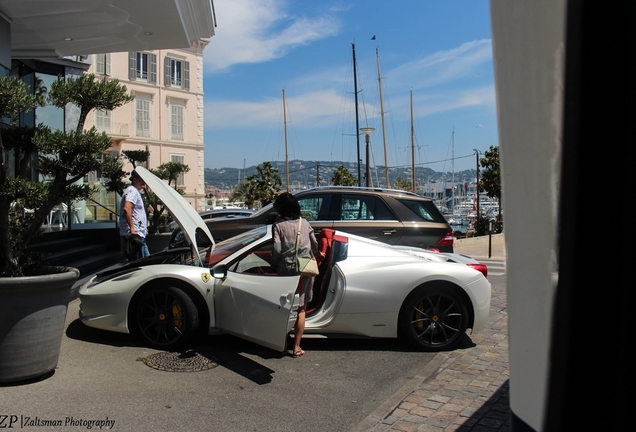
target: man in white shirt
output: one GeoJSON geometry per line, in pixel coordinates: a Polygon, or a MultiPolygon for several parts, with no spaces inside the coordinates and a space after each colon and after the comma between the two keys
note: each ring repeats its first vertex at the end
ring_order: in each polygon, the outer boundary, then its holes
{"type": "Polygon", "coordinates": [[[147,185],[137,172],[133,170],[130,177],[131,183],[124,191],[121,201],[120,225],[119,225],[122,242],[122,250],[131,237],[136,236],[142,239],[139,241],[140,247],[135,256],[128,256],[130,261],[150,255],[145,239],[148,231],[147,226],[147,217],[142,197],[140,191],[147,185]]]}

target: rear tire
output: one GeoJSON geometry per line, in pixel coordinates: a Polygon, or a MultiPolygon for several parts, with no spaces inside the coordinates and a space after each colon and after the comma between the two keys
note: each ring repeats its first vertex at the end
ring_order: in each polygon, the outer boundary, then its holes
{"type": "Polygon", "coordinates": [[[135,303],[132,316],[135,333],[143,342],[156,349],[171,350],[178,348],[190,341],[197,331],[199,324],[198,310],[190,297],[179,288],[172,286],[149,289],[141,295],[135,303]]]}
{"type": "Polygon", "coordinates": [[[417,349],[425,351],[442,351],[454,349],[462,340],[466,332],[469,317],[461,296],[457,293],[455,288],[448,286],[433,286],[431,287],[421,287],[415,290],[407,299],[404,304],[399,317],[399,325],[401,334],[417,349]]]}

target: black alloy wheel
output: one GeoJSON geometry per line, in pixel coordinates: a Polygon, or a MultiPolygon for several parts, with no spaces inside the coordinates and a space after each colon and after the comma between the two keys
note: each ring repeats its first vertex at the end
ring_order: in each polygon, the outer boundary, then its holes
{"type": "Polygon", "coordinates": [[[417,290],[408,297],[400,315],[399,322],[401,332],[416,348],[426,351],[442,351],[452,349],[458,345],[464,336],[467,328],[468,314],[460,296],[452,289],[448,287],[437,287],[427,288],[423,287],[417,290]]]}
{"type": "Polygon", "coordinates": [[[134,324],[137,335],[146,343],[155,349],[169,350],[179,348],[189,341],[195,335],[198,325],[198,311],[191,298],[179,288],[171,286],[156,288],[147,291],[135,302],[134,324]]]}

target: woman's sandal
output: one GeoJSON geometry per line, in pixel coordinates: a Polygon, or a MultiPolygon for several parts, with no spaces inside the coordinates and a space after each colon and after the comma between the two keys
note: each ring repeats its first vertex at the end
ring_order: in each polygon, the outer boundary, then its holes
{"type": "Polygon", "coordinates": [[[297,358],[305,354],[305,351],[301,349],[300,350],[296,350],[292,352],[292,357],[297,358]]]}

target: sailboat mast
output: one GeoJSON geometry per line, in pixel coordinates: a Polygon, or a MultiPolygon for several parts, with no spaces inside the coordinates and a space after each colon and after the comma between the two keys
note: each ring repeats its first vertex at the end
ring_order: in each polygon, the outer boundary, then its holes
{"type": "Polygon", "coordinates": [[[286,180],[286,184],[287,192],[291,191],[290,190],[289,163],[288,158],[288,136],[287,127],[286,110],[286,106],[285,91],[283,88],[282,92],[283,102],[284,128],[285,150],[285,162],[286,180]]]}
{"type": "Polygon", "coordinates": [[[413,104],[413,94],[411,89],[410,91],[410,110],[411,132],[411,150],[412,162],[412,192],[416,192],[416,178],[415,157],[415,144],[414,146],[415,138],[414,127],[413,104]]]}
{"type": "Polygon", "coordinates": [[[455,204],[455,180],[454,159],[454,126],[453,128],[451,138],[452,155],[451,159],[452,175],[452,192],[451,196],[452,198],[451,209],[451,213],[454,214],[455,212],[454,208],[455,204]]]}
{"type": "Polygon", "coordinates": [[[380,102],[380,108],[382,131],[384,151],[385,175],[386,187],[390,188],[389,176],[389,172],[387,152],[386,139],[384,110],[381,78],[380,71],[380,64],[378,48],[376,48],[376,59],[378,75],[379,94],[380,102]]]}
{"type": "Polygon", "coordinates": [[[359,126],[358,103],[357,76],[356,65],[355,48],[355,44],[352,43],[353,70],[354,84],[355,111],[356,119],[356,130],[357,154],[358,180],[358,186],[362,186],[361,177],[361,169],[360,162],[361,164],[360,153],[360,139],[359,126]]]}

